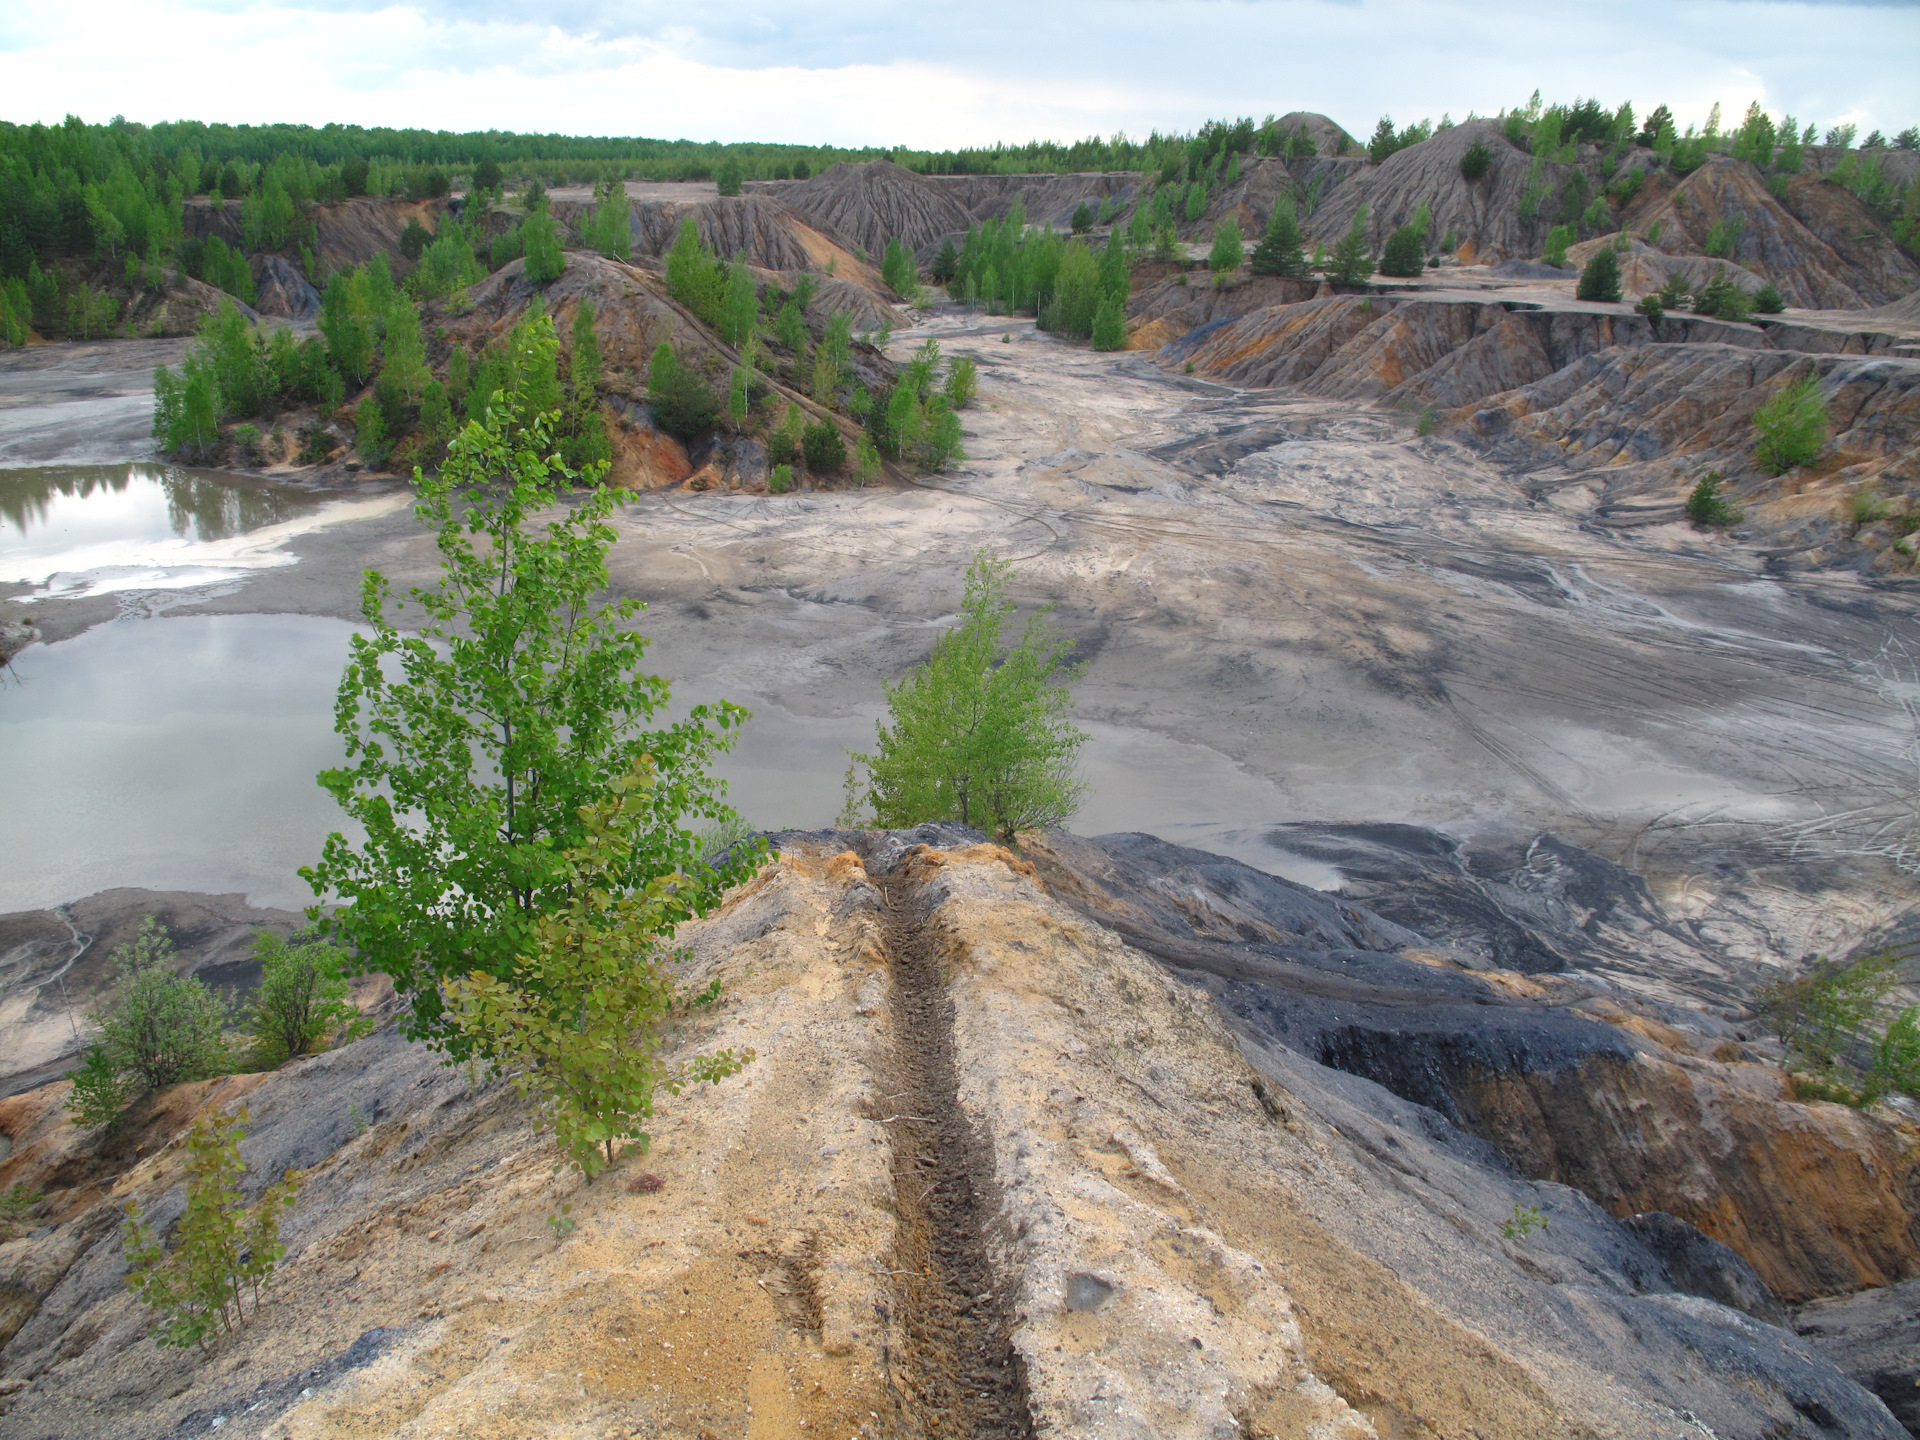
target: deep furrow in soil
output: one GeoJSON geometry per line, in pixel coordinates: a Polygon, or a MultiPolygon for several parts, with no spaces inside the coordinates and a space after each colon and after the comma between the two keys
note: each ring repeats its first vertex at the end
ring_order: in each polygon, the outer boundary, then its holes
{"type": "Polygon", "coordinates": [[[894,1043],[882,1105],[892,1141],[892,1177],[899,1228],[891,1282],[905,1353],[892,1356],[892,1369],[905,1432],[945,1440],[1029,1440],[1033,1433],[1023,1366],[1011,1343],[1011,1300],[995,1282],[985,1243],[995,1189],[990,1151],[958,1104],[952,1009],[935,937],[929,930],[918,885],[898,870],[874,877],[884,897],[883,925],[888,955],[894,1043]]]}

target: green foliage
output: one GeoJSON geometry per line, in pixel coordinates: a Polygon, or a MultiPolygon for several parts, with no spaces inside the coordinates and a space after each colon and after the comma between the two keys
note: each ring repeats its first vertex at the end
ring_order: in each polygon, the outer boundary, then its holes
{"type": "Polygon", "coordinates": [[[1732,259],[1743,229],[1741,222],[1736,218],[1728,217],[1717,221],[1711,226],[1703,244],[1703,253],[1714,257],[1732,259]]]}
{"type": "Polygon", "coordinates": [[[363,397],[355,409],[354,418],[356,434],[355,449],[363,463],[375,469],[382,468],[392,451],[383,408],[377,396],[370,394],[363,397]]]}
{"type": "MultiPolygon", "coordinates": [[[[573,477],[554,456],[557,415],[534,408],[517,380],[483,422],[471,423],[454,442],[440,477],[415,474],[419,517],[435,534],[443,565],[437,584],[408,591],[419,614],[405,634],[390,613],[391,585],[376,571],[367,574],[361,611],[372,633],[354,636],[335,711],[348,762],[319,776],[321,784],[364,831],[364,841],[330,835],[319,864],[301,871],[318,896],[344,902],[321,920],[324,933],[356,951],[364,968],[387,974],[411,1004],[407,1031],[463,1056],[469,1041],[444,1014],[442,985],[478,970],[510,983],[533,942],[538,920],[563,908],[571,883],[564,857],[584,836],[581,807],[597,802],[646,755],[658,776],[620,878],[627,889],[677,871],[698,879],[677,889],[667,912],[673,920],[699,912],[732,876],[699,870],[692,821],[732,815],[708,767],[748,713],[731,704],[697,705],[679,722],[651,731],[641,728],[671,700],[667,681],[639,670],[647,641],[629,626],[639,602],[594,603],[607,585],[606,555],[617,534],[607,521],[621,498],[594,474],[573,477]],[[551,507],[560,488],[579,478],[591,488],[572,507],[551,507]]],[[[510,336],[516,376],[550,365],[557,346],[550,319],[537,315],[510,336]]]]}
{"type": "Polygon", "coordinates": [[[870,435],[864,433],[856,443],[855,458],[856,473],[860,483],[864,486],[878,479],[882,471],[882,458],[870,435]]]}
{"type": "Polygon", "coordinates": [[[350,956],[316,936],[301,934],[289,942],[264,930],[256,936],[255,957],[262,965],[262,977],[244,1020],[244,1029],[253,1037],[255,1062],[266,1069],[308,1052],[332,1034],[341,1042],[365,1033],[368,1023],[346,999],[350,987],[344,973],[350,956]]]}
{"type": "Polygon", "coordinates": [[[1816,374],[1810,374],[1788,385],[1756,410],[1752,421],[1759,436],[1757,455],[1760,464],[1772,474],[1779,474],[1813,461],[1826,441],[1830,420],[1816,374]]]}
{"type": "Polygon", "coordinates": [[[1709,284],[1693,296],[1693,308],[1695,312],[1726,321],[1741,323],[1749,322],[1754,311],[1754,297],[1735,281],[1725,269],[1710,279],[1709,284]]]}
{"type": "Polygon", "coordinates": [[[1891,514],[1887,499],[1870,484],[1861,487],[1848,496],[1843,507],[1848,520],[1856,528],[1878,522],[1891,514]]]}
{"type": "Polygon", "coordinates": [[[684,441],[696,438],[713,428],[717,407],[713,395],[697,371],[682,360],[670,342],[662,341],[651,357],[648,379],[648,397],[660,428],[684,441]]]}
{"type": "Polygon", "coordinates": [[[1509,1240],[1521,1239],[1536,1230],[1544,1232],[1548,1229],[1548,1219],[1538,1207],[1522,1205],[1516,1200],[1511,1218],[1501,1223],[1502,1235],[1509,1240]]]}
{"type": "Polygon", "coordinates": [[[1761,1020],[1784,1043],[1799,1090],[1853,1104],[1866,1104],[1892,1089],[1920,1099],[1920,1008],[1896,1008],[1891,1002],[1897,979],[1898,956],[1882,953],[1839,964],[1816,956],[1800,973],[1761,989],[1755,999],[1761,1020]]]}
{"type": "Polygon", "coordinates": [[[1557,225],[1550,231],[1544,244],[1541,259],[1544,264],[1557,267],[1565,267],[1567,259],[1567,250],[1575,242],[1575,233],[1571,227],[1564,225],[1557,225]]]}
{"type": "Polygon", "coordinates": [[[1091,334],[1092,349],[1102,351],[1117,351],[1126,349],[1128,339],[1124,305],[1116,296],[1109,294],[1103,298],[1094,318],[1091,334]]]}
{"type": "Polygon", "coordinates": [[[91,1017],[97,1036],[87,1052],[67,1103],[81,1125],[110,1124],[129,1103],[143,1095],[174,1084],[226,1073],[231,1066],[222,1034],[225,1012],[218,998],[198,979],[174,973],[172,940],[154,916],[144,916],[134,941],[116,948],[110,958],[118,971],[117,995],[111,1006],[91,1017]]]}
{"type": "Polygon", "coordinates": [[[1428,406],[1422,412],[1416,425],[1416,433],[1423,437],[1432,435],[1437,427],[1437,418],[1436,413],[1432,406],[1428,406]]]}
{"type": "Polygon", "coordinates": [[[738,197],[742,192],[742,170],[737,158],[730,156],[722,163],[716,177],[718,194],[723,197],[738,197]]]}
{"type": "Polygon", "coordinates": [[[1768,314],[1779,314],[1785,309],[1785,300],[1773,282],[1767,281],[1753,297],[1755,310],[1759,313],[1768,314]]]}
{"type": "Polygon", "coordinates": [[[794,488],[793,470],[790,464],[780,463],[772,466],[769,473],[768,489],[771,494],[786,494],[794,488]]]}
{"type": "Polygon", "coordinates": [[[1577,289],[1577,298],[1583,301],[1617,303],[1622,297],[1620,264],[1618,253],[1611,244],[1604,244],[1592,256],[1583,268],[1577,289]]]}
{"type": "Polygon", "coordinates": [[[1216,225],[1208,260],[1209,268],[1218,276],[1238,269],[1244,260],[1244,244],[1238,223],[1232,217],[1223,219],[1216,225]]]}
{"type": "Polygon", "coordinates": [[[969,356],[956,356],[950,363],[944,393],[950,407],[956,411],[966,408],[973,403],[977,393],[978,373],[975,361],[969,356]]]}
{"type": "Polygon", "coordinates": [[[1489,172],[1491,161],[1491,151],[1484,143],[1476,141],[1463,154],[1459,165],[1460,175],[1469,182],[1474,182],[1483,178],[1489,172]]]}
{"type": "Polygon", "coordinates": [[[1663,316],[1665,309],[1660,292],[1649,292],[1641,297],[1635,306],[1636,312],[1652,321],[1657,321],[1663,316]]]}
{"type": "Polygon", "coordinates": [[[1075,239],[1067,244],[1060,256],[1058,268],[1052,278],[1051,295],[1039,318],[1040,327],[1074,340],[1088,339],[1102,294],[1102,287],[1099,264],[1085,242],[1075,239]]]}
{"type": "Polygon", "coordinates": [[[752,278],[743,258],[737,258],[729,268],[721,305],[718,329],[724,343],[736,346],[744,344],[758,317],[758,298],[752,278]]]}
{"type": "Polygon", "coordinates": [[[958,253],[955,249],[951,237],[943,239],[932,268],[932,278],[936,283],[944,285],[953,280],[958,268],[958,253]]]}
{"type": "Polygon", "coordinates": [[[417,217],[409,217],[406,227],[402,231],[399,242],[400,251],[406,259],[418,262],[432,238],[432,233],[419,223],[417,217]]]}
{"type": "Polygon", "coordinates": [[[249,1210],[243,1206],[240,1185],[246,1169],[238,1154],[243,1125],[250,1117],[244,1107],[228,1122],[204,1114],[194,1123],[186,1145],[187,1206],[177,1225],[172,1252],[165,1252],[153,1231],[144,1223],[137,1203],[130,1203],[123,1231],[129,1289],[161,1317],[152,1335],[164,1347],[196,1346],[210,1352],[216,1339],[243,1327],[249,1310],[256,1311],[285,1248],[279,1238],[280,1217],[295,1204],[300,1181],[292,1169],[249,1210]]]}
{"type": "Polygon", "coordinates": [[[695,220],[690,216],[683,221],[667,257],[666,274],[669,293],[704,322],[719,328],[729,268],[702,243],[695,220]]]}
{"type": "Polygon", "coordinates": [[[912,252],[896,237],[889,240],[885,248],[881,270],[883,280],[901,299],[912,300],[918,293],[917,272],[912,252]]]}
{"type": "Polygon", "coordinates": [[[1075,207],[1071,217],[1070,228],[1075,235],[1084,235],[1091,230],[1095,222],[1095,213],[1087,202],[1083,201],[1075,207]]]}
{"type": "Polygon", "coordinates": [[[543,210],[528,217],[519,228],[524,255],[525,274],[531,282],[538,285],[550,284],[563,273],[566,263],[557,224],[549,213],[543,210]]]}
{"type": "Polygon", "coordinates": [[[926,404],[926,462],[929,469],[938,472],[965,458],[962,427],[958,417],[946,402],[944,396],[935,395],[926,404]]]}
{"type": "Polygon", "coordinates": [[[1740,509],[1722,490],[1723,478],[1719,471],[1710,469],[1703,474],[1689,493],[1685,508],[1688,519],[1700,527],[1723,527],[1735,524],[1742,518],[1740,509]]]}
{"type": "Polygon", "coordinates": [[[836,473],[845,467],[847,456],[844,440],[836,426],[826,420],[806,427],[802,433],[801,450],[808,473],[818,476],[836,473]]]}
{"type": "Polygon", "coordinates": [[[1263,237],[1253,252],[1249,264],[1252,273],[1258,275],[1276,275],[1305,279],[1311,274],[1303,250],[1303,243],[1291,195],[1282,195],[1275,200],[1263,237]]]}
{"type": "MultiPolygon", "coordinates": [[[[659,1090],[677,1094],[689,1079],[714,1082],[741,1069],[754,1055],[722,1051],[698,1058],[679,1071],[667,1066],[658,1054],[676,997],[665,940],[683,911],[675,892],[695,883],[679,872],[655,875],[637,888],[631,878],[650,846],[658,809],[658,780],[650,759],[642,756],[632,771],[609,782],[607,799],[580,808],[580,837],[560,856],[555,878],[563,880],[554,909],[536,917],[521,962],[506,977],[478,968],[448,984],[451,1017],[468,1051],[537,1100],[565,1155],[590,1178],[615,1161],[622,1142],[648,1143],[643,1127],[659,1090]]],[[[767,852],[764,843],[740,846],[742,869],[757,869],[767,852]]]]}
{"type": "Polygon", "coordinates": [[[1368,146],[1369,156],[1372,163],[1380,164],[1398,149],[1395,127],[1390,116],[1384,114],[1377,124],[1368,146]]]}
{"type": "Polygon", "coordinates": [[[1335,246],[1328,274],[1329,279],[1339,284],[1356,285],[1364,283],[1373,273],[1373,259],[1366,233],[1367,207],[1363,204],[1357,208],[1348,232],[1335,246]]]}
{"type": "Polygon", "coordinates": [[[623,261],[629,258],[631,247],[631,210],[623,184],[609,184],[604,197],[600,199],[585,221],[583,239],[603,256],[623,261]]]}
{"type": "Polygon", "coordinates": [[[1424,248],[1422,231],[1411,223],[1397,227],[1390,235],[1383,251],[1380,264],[1380,274],[1396,277],[1418,277],[1424,270],[1424,248]]]}
{"type": "Polygon", "coordinates": [[[1004,591],[1013,567],[979,552],[968,571],[960,625],[939,637],[928,660],[885,689],[891,723],[878,724],[875,753],[854,755],[848,769],[846,817],[854,824],[863,816],[889,829],[944,819],[991,830],[1010,840],[1019,830],[1064,822],[1076,809],[1084,787],[1071,777],[1075,758],[1087,737],[1068,721],[1069,683],[1078,672],[1062,662],[1071,642],[1061,639],[1040,613],[1030,619],[1017,646],[1001,657],[1001,625],[1014,608],[1004,591]]]}
{"type": "Polygon", "coordinates": [[[20,1233],[30,1227],[44,1197],[42,1192],[34,1190],[25,1182],[16,1182],[0,1195],[0,1244],[18,1238],[20,1233]]]}
{"type": "Polygon", "coordinates": [[[1196,180],[1187,186],[1183,217],[1190,223],[1199,221],[1204,214],[1208,199],[1207,189],[1204,181],[1196,180]]]}

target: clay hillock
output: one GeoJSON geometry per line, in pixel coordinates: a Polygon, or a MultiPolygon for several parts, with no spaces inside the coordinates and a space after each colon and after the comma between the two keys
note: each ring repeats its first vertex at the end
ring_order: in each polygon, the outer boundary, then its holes
{"type": "Polygon", "coordinates": [[[365,263],[385,251],[396,276],[410,274],[415,265],[400,252],[400,238],[409,221],[416,221],[429,232],[436,231],[445,202],[437,200],[413,201],[359,197],[338,204],[315,206],[312,213],[316,231],[316,256],[328,272],[365,263]]]}
{"type": "MultiPolygon", "coordinates": [[[[600,393],[613,453],[610,482],[628,488],[651,488],[688,482],[702,488],[763,485],[766,473],[765,449],[747,437],[715,434],[688,446],[655,426],[647,398],[647,380],[655,347],[670,341],[683,361],[698,369],[715,395],[723,395],[732,369],[740,363],[739,354],[668,292],[656,259],[634,266],[585,251],[567,251],[563,274],[543,287],[528,280],[523,260],[515,260],[471,288],[463,309],[436,311],[434,322],[444,333],[429,349],[429,360],[439,369],[453,343],[475,348],[508,333],[537,302],[553,320],[564,345],[570,344],[571,325],[582,301],[592,302],[604,365],[600,393]]],[[[808,311],[809,326],[817,338],[836,307],[864,314],[863,289],[851,282],[827,282],[808,311]]],[[[850,446],[858,433],[851,420],[820,405],[763,368],[762,377],[784,404],[796,404],[812,419],[825,419],[843,429],[850,446]]],[[[850,359],[857,379],[873,389],[892,384],[892,367],[874,347],[856,342],[850,359]]],[[[758,272],[762,285],[775,278],[771,272],[758,272]]]]}
{"type": "MultiPolygon", "coordinates": [[[[884,289],[876,268],[859,261],[852,251],[813,227],[794,209],[780,201],[761,195],[717,197],[694,203],[648,200],[632,204],[632,233],[636,255],[664,256],[671,248],[685,219],[693,218],[703,243],[715,253],[728,259],[743,255],[750,266],[778,272],[823,271],[830,265],[838,277],[878,292],[884,289]]],[[[575,224],[587,207],[578,205],[566,219],[575,224]]]]}
{"type": "Polygon", "coordinates": [[[1158,361],[1235,385],[1295,387],[1308,394],[1440,410],[1460,435],[1525,468],[1551,466],[1604,482],[1596,516],[1616,525],[1680,520],[1684,497],[1705,466],[1719,469],[1749,513],[1747,534],[1777,551],[1782,563],[1862,565],[1905,574],[1914,559],[1899,543],[1906,513],[1920,513],[1920,457],[1911,440],[1920,430],[1920,358],[1912,358],[1911,323],[1891,316],[1886,328],[1843,329],[1804,321],[1750,325],[1671,313],[1654,322],[1621,306],[1521,303],[1416,293],[1411,295],[1329,296],[1207,322],[1158,351],[1158,361]],[[1789,384],[1808,375],[1817,379],[1831,417],[1830,436],[1816,463],[1776,479],[1758,463],[1754,411],[1789,384]],[[1844,518],[1848,495],[1875,488],[1888,519],[1857,527],[1844,518]]]}
{"type": "Polygon", "coordinates": [[[321,309],[321,295],[294,262],[278,254],[259,254],[249,258],[257,290],[254,308],[260,315],[301,322],[313,320],[321,309]]]}
{"type": "MultiPolygon", "coordinates": [[[[1618,1025],[1576,1012],[1590,980],[1466,969],[1372,909],[1146,837],[1029,836],[1028,860],[954,825],[775,836],[780,857],[707,919],[681,928],[681,984],[719,994],[672,1033],[668,1062],[724,1048],[756,1054],[741,1073],[659,1100],[648,1148],[583,1184],[512,1089],[385,1032],[263,1075],[175,1087],[108,1140],[76,1131],[61,1112],[65,1082],[0,1103],[0,1183],[38,1191],[33,1232],[1,1247],[0,1436],[15,1440],[222,1432],[239,1438],[450,1433],[481,1440],[564,1434],[1099,1435],[1195,1440],[1225,1434],[1512,1436],[1899,1440],[1882,1402],[1786,1332],[1724,1302],[1766,1307],[1764,1282],[1673,1220],[1629,1226],[1574,1188],[1529,1177],[1446,1115],[1284,1042],[1267,1010],[1297,1001],[1368,1024],[1433,1008],[1455,1022],[1603,1032],[1654,1072],[1619,1113],[1684,1145],[1706,1130],[1664,1089],[1682,1054],[1633,1027],[1703,1045],[1629,1001],[1618,1025]],[[248,1104],[246,1199],[291,1165],[304,1184],[282,1233],[289,1250],[267,1300],[210,1360],[156,1347],[124,1284],[117,1228],[129,1198],[164,1229],[184,1202],[179,1131],[196,1113],[248,1104]]],[[[1822,1137],[1838,1123],[1804,1106],[1822,1137]]]]}
{"type": "MultiPolygon", "coordinates": [[[[1768,282],[1763,277],[1732,261],[1703,255],[1671,254],[1635,239],[1619,255],[1622,292],[1629,299],[1661,290],[1671,276],[1678,276],[1691,292],[1697,293],[1717,279],[1724,279],[1751,294],[1759,293],[1768,282]]],[[[1619,246],[1620,235],[1605,235],[1568,247],[1568,273],[1577,272],[1602,248],[1619,246]]]]}
{"type": "Polygon", "coordinates": [[[1308,241],[1334,245],[1348,230],[1359,204],[1368,207],[1368,232],[1376,252],[1395,228],[1412,220],[1423,202],[1433,217],[1427,243],[1436,247],[1450,233],[1455,236],[1462,263],[1484,263],[1536,256],[1549,227],[1553,199],[1577,167],[1543,160],[1535,169],[1534,158],[1508,141],[1497,121],[1471,121],[1442,130],[1424,142],[1402,149],[1334,189],[1301,226],[1308,241]],[[1470,183],[1460,172],[1461,159],[1476,142],[1491,152],[1488,172],[1470,183]],[[1533,218],[1521,218],[1522,200],[1534,184],[1541,186],[1547,198],[1533,218]]]}
{"type": "MultiPolygon", "coordinates": [[[[936,175],[920,177],[929,187],[959,204],[974,221],[1003,218],[1018,201],[1030,225],[1069,230],[1075,210],[1085,203],[1097,213],[1105,201],[1111,200],[1118,214],[1128,213],[1139,191],[1141,176],[1133,171],[1054,174],[988,175],[936,175]]],[[[938,248],[938,238],[915,247],[924,250],[929,243],[938,248]]]]}
{"type": "Polygon", "coordinates": [[[1318,112],[1300,112],[1296,111],[1280,116],[1275,123],[1281,134],[1290,134],[1304,128],[1316,147],[1317,156],[1321,158],[1338,158],[1365,149],[1344,128],[1327,116],[1318,112]]]}
{"type": "Polygon", "coordinates": [[[1320,288],[1319,282],[1271,276],[1252,276],[1225,287],[1204,283],[1181,283],[1170,277],[1133,293],[1127,304],[1128,349],[1154,349],[1217,320],[1241,316],[1258,310],[1310,300],[1320,288]]]}
{"type": "MultiPolygon", "coordinates": [[[[1842,186],[1804,173],[1789,181],[1784,203],[1793,216],[1842,260],[1849,281],[1869,304],[1882,303],[1869,297],[1880,295],[1889,299],[1910,294],[1920,287],[1920,264],[1888,235],[1882,219],[1842,186]]],[[[1888,152],[1908,159],[1909,180],[1920,177],[1920,152],[1888,152]]]]}
{"type": "Polygon", "coordinates": [[[949,234],[966,231],[974,217],[959,200],[915,173],[889,161],[838,164],[807,180],[766,186],[816,228],[842,244],[863,250],[876,264],[889,240],[897,239],[914,251],[949,234]]]}
{"type": "MultiPolygon", "coordinates": [[[[1641,195],[1623,217],[1627,228],[1665,253],[1705,255],[1713,244],[1730,245],[1730,259],[1774,284],[1789,304],[1807,308],[1863,308],[1891,301],[1920,284],[1920,268],[1889,243],[1881,246],[1893,255],[1865,268],[1850,261],[1806,227],[1769,189],[1752,164],[1727,157],[1714,157],[1665,196],[1641,195]]],[[[1844,208],[1835,197],[1802,198],[1810,214],[1818,209],[1836,218],[1844,208]]],[[[1864,233],[1877,233],[1877,223],[1854,203],[1864,233]]],[[[1810,185],[1829,192],[1838,188],[1802,176],[1802,197],[1810,185]]]]}

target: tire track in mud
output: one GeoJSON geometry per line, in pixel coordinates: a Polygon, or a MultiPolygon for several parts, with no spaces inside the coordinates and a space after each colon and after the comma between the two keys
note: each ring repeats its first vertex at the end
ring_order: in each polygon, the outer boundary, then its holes
{"type": "Polygon", "coordinates": [[[992,1215],[993,1169],[989,1151],[959,1105],[954,1060],[953,1013],[935,935],[928,928],[920,887],[898,866],[887,874],[869,869],[883,897],[882,926],[888,961],[893,1037],[882,1116],[892,1137],[892,1177],[898,1226],[890,1279],[904,1352],[891,1358],[893,1380],[904,1433],[944,1440],[1030,1440],[1034,1434],[1024,1368],[1011,1343],[1011,1297],[999,1293],[984,1239],[992,1215]]]}

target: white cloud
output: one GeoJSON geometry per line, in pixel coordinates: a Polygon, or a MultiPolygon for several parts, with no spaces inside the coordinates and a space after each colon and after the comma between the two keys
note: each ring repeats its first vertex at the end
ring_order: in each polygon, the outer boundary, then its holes
{"type": "Polygon", "coordinates": [[[1048,6],[980,0],[962,10],[850,0],[806,11],[743,0],[709,6],[581,0],[532,13],[519,4],[313,0],[303,6],[230,0],[109,0],[87,7],[13,7],[0,23],[0,119],[106,118],[357,123],[932,147],[1190,127],[1212,116],[1317,108],[1363,134],[1383,111],[1400,121],[1519,104],[1536,85],[1552,100],[1584,95],[1671,106],[1683,121],[1701,121],[1715,99],[1735,119],[1751,99],[1823,125],[1844,117],[1892,131],[1919,120],[1920,28],[1913,5],[1618,2],[1605,7],[1308,0],[1059,0],[1048,6]]]}

